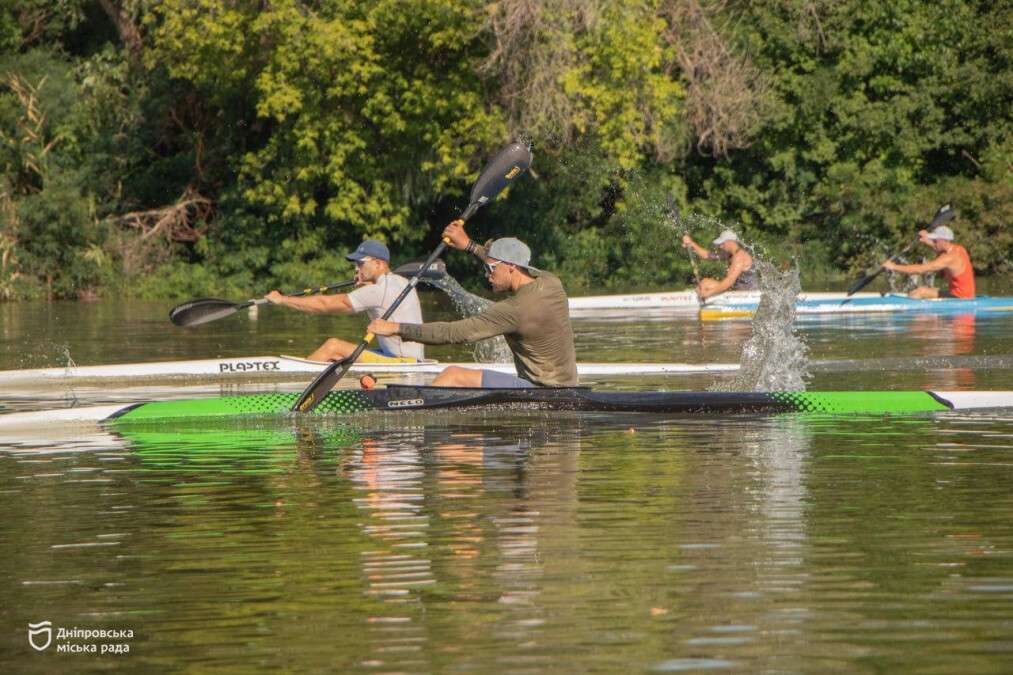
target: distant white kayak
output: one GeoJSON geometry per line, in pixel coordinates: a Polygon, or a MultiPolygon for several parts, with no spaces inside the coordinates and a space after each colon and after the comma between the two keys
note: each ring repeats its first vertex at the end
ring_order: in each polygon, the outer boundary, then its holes
{"type": "MultiPolygon", "coordinates": [[[[91,381],[185,379],[220,380],[283,379],[287,376],[316,375],[329,364],[283,355],[139,363],[130,363],[90,366],[0,371],[0,386],[27,386],[48,383],[91,381]]],[[[578,363],[578,375],[588,377],[643,375],[684,375],[729,372],[739,369],[738,364],[707,363],[703,364],[675,363],[586,363],[578,363]]],[[[418,374],[427,375],[437,374],[450,365],[491,370],[513,374],[517,371],[512,363],[444,363],[429,360],[415,363],[355,363],[350,372],[359,373],[406,375],[418,374]]]]}
{"type": "MultiPolygon", "coordinates": [[[[665,309],[695,311],[702,307],[694,290],[688,289],[683,291],[569,297],[569,309],[577,313],[581,313],[612,309],[644,310],[665,309]]],[[[703,306],[707,307],[715,305],[756,306],[760,301],[761,291],[729,291],[708,300],[703,306]]],[[[848,298],[845,292],[803,292],[798,295],[798,301],[825,302],[840,302],[848,298]]],[[[879,298],[880,293],[855,293],[851,298],[879,298]]]]}
{"type": "MultiPolygon", "coordinates": [[[[730,291],[711,298],[701,304],[693,290],[671,292],[573,297],[569,299],[570,314],[576,318],[615,318],[617,312],[632,312],[637,317],[656,312],[698,312],[701,319],[750,318],[757,310],[761,296],[760,291],[730,291]]],[[[949,298],[926,300],[913,299],[904,295],[861,292],[849,296],[844,292],[801,292],[796,299],[796,310],[800,315],[815,314],[913,313],[949,315],[971,313],[994,313],[1013,312],[1013,297],[994,297],[982,296],[972,299],[959,299],[949,298]]]]}
{"type": "MultiPolygon", "coordinates": [[[[947,298],[927,299],[917,299],[898,294],[872,295],[855,294],[850,298],[837,298],[823,299],[800,293],[795,306],[798,315],[823,314],[883,314],[887,313],[953,316],[960,315],[1013,313],[1013,297],[999,297],[981,296],[970,299],[947,298]]],[[[749,318],[757,311],[758,303],[729,298],[702,307],[699,312],[700,319],[707,320],[734,318],[749,318]]]]}

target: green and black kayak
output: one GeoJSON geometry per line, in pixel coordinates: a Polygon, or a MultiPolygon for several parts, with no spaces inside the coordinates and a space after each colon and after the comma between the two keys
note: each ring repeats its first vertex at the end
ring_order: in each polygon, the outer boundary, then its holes
{"type": "MultiPolygon", "coordinates": [[[[599,391],[584,387],[508,389],[461,388],[403,385],[392,385],[370,390],[338,390],[330,392],[310,416],[346,416],[378,411],[389,412],[443,409],[520,409],[645,413],[691,415],[802,413],[835,414],[861,413],[870,414],[913,413],[972,409],[1013,407],[1013,391],[950,392],[932,391],[734,392],[656,392],[599,391]]],[[[1,415],[0,429],[10,426],[72,421],[108,422],[117,424],[186,419],[219,419],[288,415],[299,394],[281,392],[200,399],[155,401],[116,406],[101,406],[1,415]]]]}

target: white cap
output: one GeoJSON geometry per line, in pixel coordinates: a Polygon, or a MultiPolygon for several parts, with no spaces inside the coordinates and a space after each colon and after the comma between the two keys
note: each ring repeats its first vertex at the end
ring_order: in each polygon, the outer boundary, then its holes
{"type": "Polygon", "coordinates": [[[713,242],[714,246],[718,246],[728,241],[734,241],[738,242],[739,240],[736,234],[733,230],[727,229],[720,233],[720,234],[713,242]]]}
{"type": "Polygon", "coordinates": [[[953,241],[955,237],[951,228],[943,225],[937,227],[926,235],[926,238],[932,240],[940,240],[953,241]]]}

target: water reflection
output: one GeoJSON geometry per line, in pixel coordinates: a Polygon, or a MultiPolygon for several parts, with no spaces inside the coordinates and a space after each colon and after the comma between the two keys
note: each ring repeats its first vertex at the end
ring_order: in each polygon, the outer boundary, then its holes
{"type": "MultiPolygon", "coordinates": [[[[266,669],[415,671],[470,670],[672,670],[713,667],[779,671],[848,670],[915,657],[915,664],[989,670],[988,649],[1008,643],[1001,617],[1013,610],[1007,551],[1013,550],[1013,529],[1009,521],[1013,418],[948,414],[916,417],[681,417],[510,412],[405,416],[255,427],[123,429],[99,451],[90,450],[86,435],[41,449],[16,444],[0,452],[0,499],[6,500],[0,584],[12,625],[47,618],[59,624],[92,627],[130,626],[142,637],[129,662],[143,671],[170,661],[203,671],[256,662],[266,669]]],[[[0,652],[27,659],[23,634],[0,631],[0,652]]]]}
{"type": "MultiPolygon", "coordinates": [[[[475,636],[468,625],[452,644],[472,644],[476,639],[518,646],[536,638],[545,617],[539,601],[543,571],[539,545],[545,525],[538,497],[542,489],[550,487],[552,504],[573,500],[579,436],[567,433],[555,435],[510,428],[494,434],[427,426],[363,439],[360,450],[346,454],[341,471],[355,486],[359,496],[354,499],[363,516],[362,530],[375,545],[362,552],[365,593],[382,603],[368,616],[366,627],[372,652],[361,665],[386,668],[406,668],[416,663],[410,658],[426,647],[425,614],[442,608],[452,615],[488,604],[487,635],[475,636]],[[551,456],[564,460],[543,462],[545,445],[555,446],[551,456]]],[[[539,657],[504,654],[502,659],[536,665],[539,657]]]]}
{"type": "MultiPolygon", "coordinates": [[[[959,356],[975,353],[976,317],[973,313],[951,317],[933,316],[919,316],[912,321],[909,328],[913,335],[924,339],[922,355],[929,357],[936,356],[959,356]]],[[[938,374],[938,389],[967,390],[974,390],[977,383],[974,369],[954,367],[941,370],[938,374]]]]}

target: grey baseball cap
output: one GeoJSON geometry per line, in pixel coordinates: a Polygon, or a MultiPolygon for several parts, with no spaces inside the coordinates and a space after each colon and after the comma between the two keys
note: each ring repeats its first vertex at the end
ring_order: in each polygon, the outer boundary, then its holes
{"type": "Polygon", "coordinates": [[[531,255],[530,248],[520,240],[512,237],[496,239],[487,249],[487,257],[498,260],[524,268],[532,276],[538,276],[539,270],[530,265],[531,255]]]}
{"type": "Polygon", "coordinates": [[[369,257],[389,262],[390,258],[390,252],[386,245],[377,240],[368,239],[362,242],[355,251],[350,254],[346,255],[346,259],[352,261],[359,261],[367,257],[369,257]]]}
{"type": "Polygon", "coordinates": [[[952,229],[947,226],[942,225],[938,226],[926,235],[926,238],[933,240],[939,239],[940,240],[953,241],[955,237],[952,229]]]}
{"type": "Polygon", "coordinates": [[[726,229],[720,233],[720,234],[713,242],[714,245],[718,246],[728,241],[739,241],[737,234],[731,229],[726,229]]]}

